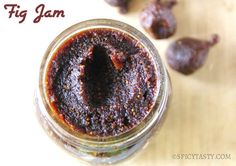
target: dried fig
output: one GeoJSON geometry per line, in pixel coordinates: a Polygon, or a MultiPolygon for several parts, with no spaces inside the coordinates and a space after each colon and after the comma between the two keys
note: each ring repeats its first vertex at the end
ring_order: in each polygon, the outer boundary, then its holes
{"type": "Polygon", "coordinates": [[[130,0],[105,0],[106,2],[112,6],[119,7],[120,11],[120,13],[124,13],[123,14],[128,12],[128,4],[130,0]]]}
{"type": "Polygon", "coordinates": [[[156,0],[154,1],[153,1],[141,12],[140,17],[140,21],[143,28],[153,37],[157,39],[163,39],[167,38],[171,36],[175,33],[176,29],[176,20],[171,10],[172,10],[172,7],[177,3],[176,0],[169,0],[165,2],[161,2],[160,0],[156,0]]]}
{"type": "Polygon", "coordinates": [[[202,40],[188,37],[182,38],[174,42],[168,47],[166,55],[167,63],[168,61],[169,66],[175,70],[187,75],[192,73],[194,72],[204,64],[208,54],[210,48],[219,42],[219,36],[215,34],[214,36],[213,34],[210,40],[202,40]]]}

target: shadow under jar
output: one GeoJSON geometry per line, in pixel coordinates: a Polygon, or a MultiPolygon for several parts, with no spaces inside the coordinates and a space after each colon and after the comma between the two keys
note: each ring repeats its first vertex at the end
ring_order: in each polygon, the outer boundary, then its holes
{"type": "Polygon", "coordinates": [[[156,49],[149,39],[133,27],[119,21],[104,19],[96,19],[82,22],[72,26],[60,34],[51,44],[48,48],[42,61],[39,75],[39,79],[36,96],[36,105],[42,125],[51,136],[66,149],[85,161],[102,164],[110,163],[114,163],[127,158],[143,146],[159,124],[166,110],[171,90],[168,74],[160,58],[156,49]]]}

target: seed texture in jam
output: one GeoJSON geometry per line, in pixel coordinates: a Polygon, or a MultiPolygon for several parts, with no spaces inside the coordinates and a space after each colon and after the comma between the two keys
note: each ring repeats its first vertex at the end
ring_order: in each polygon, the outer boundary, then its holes
{"type": "Polygon", "coordinates": [[[120,135],[139,125],[152,110],[155,102],[155,98],[157,91],[157,72],[152,58],[143,46],[135,39],[125,33],[115,30],[103,28],[97,28],[80,32],[67,40],[59,47],[52,57],[47,67],[46,82],[46,88],[47,96],[50,105],[61,120],[73,128],[77,132],[93,136],[103,137],[120,135]]]}

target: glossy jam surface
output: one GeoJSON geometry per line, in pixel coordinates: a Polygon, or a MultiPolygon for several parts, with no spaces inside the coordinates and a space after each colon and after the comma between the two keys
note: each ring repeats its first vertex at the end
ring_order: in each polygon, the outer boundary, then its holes
{"type": "Polygon", "coordinates": [[[92,136],[97,136],[101,137],[110,136],[115,136],[126,132],[140,124],[151,111],[155,102],[157,90],[157,72],[152,58],[143,46],[137,40],[122,32],[116,30],[100,28],[80,32],[70,38],[59,47],[50,60],[47,68],[46,79],[45,83],[46,87],[47,96],[50,105],[61,120],[78,132],[92,136]]]}

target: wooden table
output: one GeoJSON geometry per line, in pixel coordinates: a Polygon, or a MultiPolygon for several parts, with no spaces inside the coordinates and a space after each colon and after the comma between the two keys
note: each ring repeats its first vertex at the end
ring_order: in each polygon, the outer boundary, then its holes
{"type": "MultiPolygon", "coordinates": [[[[131,159],[117,165],[129,166],[236,166],[236,160],[236,54],[236,4],[236,0],[179,0],[179,4],[174,7],[174,13],[178,22],[177,34],[166,40],[153,40],[165,64],[165,52],[169,43],[181,37],[190,36],[205,39],[210,38],[211,34],[218,33],[222,39],[211,51],[205,65],[193,75],[187,76],[182,75],[168,68],[172,82],[173,94],[166,119],[159,131],[153,136],[148,145],[131,159]],[[175,155],[182,154],[230,154],[231,159],[191,159],[174,159],[175,155]]],[[[47,136],[35,118],[35,108],[32,101],[39,65],[46,49],[52,40],[62,31],[72,25],[84,20],[98,18],[110,18],[125,22],[144,32],[139,23],[138,14],[149,0],[132,0],[130,6],[131,10],[126,16],[118,13],[116,8],[110,6],[102,0],[92,0],[56,1],[50,0],[43,2],[22,0],[19,4],[22,10],[27,9],[28,15],[24,23],[18,24],[19,18],[8,18],[8,13],[2,6],[7,2],[0,2],[0,17],[1,27],[0,35],[1,55],[0,66],[1,78],[0,85],[1,111],[0,130],[2,134],[0,144],[0,150],[1,154],[0,165],[57,165],[82,166],[81,162],[64,151],[47,136]],[[37,25],[32,22],[36,15],[34,11],[36,6],[44,2],[47,9],[65,9],[65,18],[43,18],[37,25]],[[14,123],[8,123],[9,116],[14,123]]]]}
{"type": "MultiPolygon", "coordinates": [[[[205,39],[209,38],[211,34],[218,33],[221,39],[220,43],[213,48],[210,52],[206,64],[198,71],[192,75],[186,76],[180,74],[168,68],[172,82],[173,90],[173,97],[169,109],[168,115],[162,127],[152,139],[146,148],[125,165],[153,166],[162,165],[180,166],[219,165],[236,165],[236,71],[236,51],[233,49],[236,48],[236,0],[179,0],[179,4],[174,7],[174,13],[178,22],[178,28],[175,36],[167,40],[153,41],[158,49],[163,61],[165,61],[165,52],[167,47],[170,42],[181,37],[190,36],[205,39]],[[218,159],[207,159],[203,160],[191,159],[174,159],[173,155],[178,154],[230,154],[231,159],[220,160],[218,159]]],[[[131,13],[127,15],[127,23],[130,20],[132,26],[139,27],[137,18],[139,12],[146,1],[136,0],[136,5],[134,0],[131,4],[132,8],[131,13]]]]}
{"type": "MultiPolygon", "coordinates": [[[[165,40],[152,40],[156,46],[164,62],[166,49],[169,43],[181,37],[189,36],[207,39],[214,33],[218,33],[222,40],[211,50],[205,65],[193,75],[187,76],[182,75],[168,68],[172,82],[173,94],[166,119],[159,131],[154,135],[145,149],[139,152],[132,159],[117,165],[129,166],[236,166],[236,160],[236,57],[235,53],[236,43],[236,0],[179,0],[179,4],[174,7],[174,13],[178,22],[177,34],[169,39],[165,40]],[[174,159],[174,154],[230,154],[231,159],[174,159]]],[[[143,31],[139,22],[138,15],[148,0],[132,0],[130,6],[131,10],[126,16],[118,13],[116,8],[111,7],[102,0],[91,0],[35,1],[22,0],[18,3],[22,9],[28,9],[27,21],[18,25],[19,18],[8,18],[8,13],[3,7],[6,1],[0,1],[0,37],[1,53],[0,68],[1,78],[0,85],[1,111],[0,130],[2,134],[0,138],[0,165],[57,165],[82,166],[81,162],[64,151],[47,136],[36,119],[32,100],[40,62],[45,51],[52,40],[62,31],[72,25],[84,20],[98,18],[107,18],[116,19],[127,23],[143,31]],[[65,18],[43,18],[38,24],[34,24],[32,20],[36,17],[35,7],[41,3],[45,3],[47,9],[65,9],[65,18]]]]}

